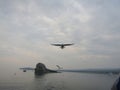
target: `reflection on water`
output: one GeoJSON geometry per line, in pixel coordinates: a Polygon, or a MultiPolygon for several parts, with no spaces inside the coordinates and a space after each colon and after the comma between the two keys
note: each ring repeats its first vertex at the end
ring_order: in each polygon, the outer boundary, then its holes
{"type": "Polygon", "coordinates": [[[18,72],[6,74],[1,74],[0,79],[0,90],[110,90],[111,87],[114,82],[118,76],[117,75],[113,75],[97,74],[80,73],[65,72],[61,73],[54,73],[46,74],[39,76],[34,75],[34,72],[32,71],[25,72],[19,71],[18,72]]]}

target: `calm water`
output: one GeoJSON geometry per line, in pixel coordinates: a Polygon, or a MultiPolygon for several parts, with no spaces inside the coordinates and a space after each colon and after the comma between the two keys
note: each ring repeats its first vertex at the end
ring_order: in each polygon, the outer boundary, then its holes
{"type": "Polygon", "coordinates": [[[113,75],[97,74],[81,73],[66,72],[60,73],[55,73],[47,74],[40,76],[36,76],[34,75],[34,71],[28,71],[26,72],[19,71],[15,72],[5,72],[0,74],[0,90],[110,90],[111,87],[114,82],[118,76],[119,75],[113,75]]]}

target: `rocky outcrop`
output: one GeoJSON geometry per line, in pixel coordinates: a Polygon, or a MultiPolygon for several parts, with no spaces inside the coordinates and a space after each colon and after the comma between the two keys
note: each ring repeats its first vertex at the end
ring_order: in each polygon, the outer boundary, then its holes
{"type": "Polygon", "coordinates": [[[41,75],[47,73],[57,73],[57,71],[53,70],[51,70],[45,67],[47,66],[43,65],[45,64],[40,63],[36,64],[35,73],[37,75],[41,75]]]}

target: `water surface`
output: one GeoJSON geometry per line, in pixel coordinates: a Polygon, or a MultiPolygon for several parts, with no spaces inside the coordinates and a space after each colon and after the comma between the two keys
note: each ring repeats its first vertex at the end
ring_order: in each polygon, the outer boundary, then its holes
{"type": "Polygon", "coordinates": [[[83,73],[70,72],[54,73],[47,74],[40,76],[38,76],[34,75],[34,71],[29,71],[25,72],[19,71],[15,71],[17,72],[1,73],[0,80],[0,90],[110,90],[112,85],[113,85],[114,81],[117,79],[118,75],[101,74],[97,74],[83,73]]]}

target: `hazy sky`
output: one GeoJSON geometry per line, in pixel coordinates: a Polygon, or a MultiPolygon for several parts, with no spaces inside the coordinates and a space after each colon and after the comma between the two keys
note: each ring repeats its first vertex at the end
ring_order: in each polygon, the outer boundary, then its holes
{"type": "Polygon", "coordinates": [[[60,65],[64,68],[118,68],[120,65],[120,9],[120,0],[0,0],[0,68],[5,68],[6,66],[11,67],[21,67],[28,66],[35,67],[36,63],[41,62],[46,64],[50,68],[56,68],[55,64],[56,65],[60,65]],[[76,43],[73,46],[67,47],[63,50],[57,47],[50,45],[52,43],[76,43]]]}

